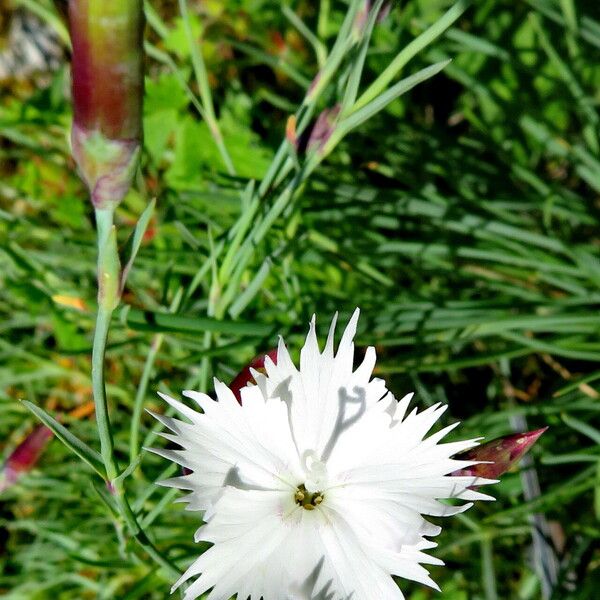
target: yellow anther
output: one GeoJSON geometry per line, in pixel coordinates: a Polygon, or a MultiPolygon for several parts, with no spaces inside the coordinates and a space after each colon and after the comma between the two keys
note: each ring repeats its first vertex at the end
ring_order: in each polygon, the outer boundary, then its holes
{"type": "Polygon", "coordinates": [[[307,491],[304,484],[300,484],[296,490],[294,497],[295,503],[305,509],[311,511],[323,502],[324,498],[322,492],[311,492],[307,491]]]}

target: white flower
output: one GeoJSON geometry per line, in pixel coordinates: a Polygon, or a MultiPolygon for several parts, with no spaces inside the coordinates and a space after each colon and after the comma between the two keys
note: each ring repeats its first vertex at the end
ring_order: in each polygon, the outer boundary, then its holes
{"type": "Polygon", "coordinates": [[[174,433],[163,435],[183,449],[154,451],[193,472],[168,480],[162,484],[191,491],[184,499],[189,510],[204,511],[205,524],[196,531],[195,540],[214,544],[195,561],[173,588],[192,578],[196,578],[186,591],[184,600],[191,600],[212,589],[207,600],[227,600],[236,594],[238,599],[392,600],[405,598],[392,576],[414,580],[438,589],[422,564],[444,564],[422,552],[437,545],[425,538],[439,534],[441,528],[426,521],[422,515],[447,516],[462,512],[473,505],[451,506],[438,500],[448,498],[467,500],[492,498],[469,488],[493,481],[450,474],[474,463],[450,458],[478,444],[476,440],[439,444],[454,424],[424,438],[446,408],[439,405],[406,414],[412,393],[397,401],[381,379],[371,377],[375,362],[375,348],[368,348],[361,365],[353,371],[354,339],[358,317],[358,309],[350,321],[334,356],[334,318],[323,353],[319,349],[313,320],[301,354],[299,371],[292,362],[283,341],[279,342],[277,364],[266,360],[266,375],[254,373],[257,385],[242,388],[242,406],[225,384],[215,381],[216,401],[204,394],[187,390],[184,395],[196,401],[203,412],[196,412],[175,399],[162,396],[190,422],[154,415],[174,433]]]}

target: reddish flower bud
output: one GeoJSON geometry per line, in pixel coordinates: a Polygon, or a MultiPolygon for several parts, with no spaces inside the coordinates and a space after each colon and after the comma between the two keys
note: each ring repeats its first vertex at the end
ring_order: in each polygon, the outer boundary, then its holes
{"type": "Polygon", "coordinates": [[[513,434],[501,437],[476,447],[466,452],[459,454],[455,458],[468,461],[482,461],[484,462],[454,472],[453,475],[475,476],[485,478],[495,479],[507,471],[515,463],[524,456],[537,440],[547,429],[547,427],[533,431],[513,434]]]}
{"type": "Polygon", "coordinates": [[[276,365],[277,359],[277,350],[274,349],[265,354],[262,354],[253,359],[235,378],[229,386],[241,405],[241,389],[251,383],[255,383],[251,370],[252,369],[259,371],[263,369],[267,357],[273,361],[276,365]]]}
{"type": "Polygon", "coordinates": [[[341,108],[340,104],[333,107],[322,111],[319,115],[311,131],[307,146],[307,152],[318,152],[322,151],[325,145],[330,138],[334,131],[341,108]]]}
{"type": "Polygon", "coordinates": [[[73,154],[83,177],[90,191],[94,205],[99,208],[105,208],[120,201],[129,189],[137,165],[142,133],[141,121],[143,93],[143,13],[141,0],[69,0],[69,21],[73,48],[72,69],[72,83],[74,110],[72,137],[73,154]]]}
{"type": "Polygon", "coordinates": [[[0,473],[0,493],[12,486],[19,479],[21,475],[31,470],[36,464],[48,443],[53,436],[52,431],[45,426],[37,426],[25,439],[10,455],[6,461],[0,473]]]}

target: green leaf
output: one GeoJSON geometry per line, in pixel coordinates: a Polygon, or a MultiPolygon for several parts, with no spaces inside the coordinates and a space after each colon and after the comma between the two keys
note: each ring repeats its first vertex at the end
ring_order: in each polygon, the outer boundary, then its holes
{"type": "Polygon", "coordinates": [[[133,232],[128,241],[122,255],[121,261],[124,266],[121,273],[120,288],[120,292],[122,293],[126,281],[142,242],[143,238],[154,212],[156,200],[152,199],[140,217],[133,232]]]}
{"type": "Polygon", "coordinates": [[[119,517],[119,511],[114,499],[108,491],[106,484],[102,483],[93,480],[91,482],[93,491],[95,492],[100,500],[107,509],[114,519],[119,517]]]}
{"type": "Polygon", "coordinates": [[[166,109],[144,116],[144,144],[155,165],[159,166],[166,162],[164,158],[165,152],[174,133],[177,127],[178,113],[172,109],[166,109]]]}
{"type": "Polygon", "coordinates": [[[238,316],[259,292],[262,288],[267,277],[271,269],[272,261],[268,256],[253,279],[243,292],[236,299],[231,306],[229,310],[230,315],[234,318],[238,316]]]}
{"type": "Polygon", "coordinates": [[[25,406],[45,425],[71,450],[76,454],[104,479],[106,479],[106,472],[100,454],[91,448],[41,408],[28,401],[22,401],[25,406]]]}
{"type": "Polygon", "coordinates": [[[205,165],[218,159],[213,149],[212,137],[205,122],[200,123],[187,115],[179,121],[176,131],[173,162],[165,173],[166,182],[175,188],[201,188],[203,181],[202,169],[205,165]]]}
{"type": "Polygon", "coordinates": [[[567,414],[562,416],[563,420],[568,426],[589,438],[597,444],[600,445],[600,431],[591,425],[580,420],[567,414]]]}
{"type": "Polygon", "coordinates": [[[359,110],[353,113],[351,117],[347,119],[348,124],[352,123],[352,127],[355,127],[373,116],[394,100],[409,91],[414,87],[419,84],[434,76],[444,69],[452,61],[448,59],[435,63],[396,83],[371,102],[359,110]]]}
{"type": "MultiPolygon", "coordinates": [[[[183,18],[176,18],[174,27],[169,32],[164,41],[165,48],[171,51],[180,58],[187,58],[190,54],[186,30],[186,23],[183,18]]],[[[199,40],[202,33],[202,26],[198,17],[194,15],[190,16],[187,26],[191,27],[191,32],[194,40],[199,40]]]]}
{"type": "Polygon", "coordinates": [[[437,74],[449,64],[451,60],[444,60],[425,68],[395,84],[377,97],[367,105],[352,113],[345,119],[338,126],[323,149],[323,154],[327,155],[345,135],[382,110],[394,100],[409,91],[418,84],[423,82],[437,74]]]}
{"type": "Polygon", "coordinates": [[[88,347],[88,340],[81,332],[76,322],[67,318],[62,313],[57,310],[53,310],[50,315],[50,319],[52,326],[55,339],[60,350],[67,352],[75,352],[88,347]]]}
{"type": "Polygon", "coordinates": [[[143,454],[139,454],[128,466],[122,473],[115,478],[115,482],[119,482],[123,481],[129,477],[136,470],[140,463],[143,457],[143,454]]]}
{"type": "Polygon", "coordinates": [[[129,309],[123,314],[127,326],[135,330],[159,332],[178,332],[192,334],[209,332],[240,336],[249,336],[264,337],[272,334],[273,329],[270,325],[237,321],[225,321],[204,317],[175,315],[168,313],[141,310],[137,309],[129,309]]]}
{"type": "MultiPolygon", "coordinates": [[[[377,0],[371,8],[369,17],[362,33],[363,37],[361,41],[359,51],[351,67],[349,76],[342,103],[341,113],[342,117],[346,116],[347,111],[352,109],[357,97],[360,83],[374,27],[383,4],[383,0],[377,0]]],[[[368,3],[365,7],[369,7],[368,3]]]]}
{"type": "MultiPolygon", "coordinates": [[[[144,105],[144,114],[148,116],[167,111],[173,111],[178,112],[186,108],[189,103],[189,98],[184,89],[180,86],[178,76],[172,73],[164,73],[154,80],[147,77],[145,85],[146,87],[144,105]]],[[[183,77],[188,76],[183,72],[183,77]]]]}
{"type": "Polygon", "coordinates": [[[359,98],[354,107],[355,111],[361,109],[378,97],[411,59],[429,45],[456,21],[464,12],[470,4],[470,0],[459,0],[439,19],[425,31],[420,35],[409,43],[392,61],[388,66],[359,98]]]}

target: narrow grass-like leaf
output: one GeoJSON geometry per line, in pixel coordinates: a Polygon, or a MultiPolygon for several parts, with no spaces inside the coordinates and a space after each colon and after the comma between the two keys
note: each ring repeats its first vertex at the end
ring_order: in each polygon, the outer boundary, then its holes
{"type": "MultiPolygon", "coordinates": [[[[369,17],[363,32],[363,37],[357,55],[350,68],[350,74],[344,95],[341,105],[340,117],[343,119],[352,108],[356,100],[371,39],[374,27],[383,4],[384,0],[377,0],[370,9],[369,17]]],[[[367,3],[365,9],[369,7],[367,3]]]]}
{"type": "Polygon", "coordinates": [[[72,451],[76,454],[104,479],[107,477],[102,459],[99,453],[91,448],[41,408],[28,401],[22,401],[25,406],[45,425],[72,451]]]}
{"type": "Polygon", "coordinates": [[[267,258],[250,283],[242,293],[237,298],[232,304],[229,310],[229,314],[234,318],[240,315],[246,307],[253,299],[260,290],[263,285],[265,280],[268,276],[271,269],[272,263],[271,259],[267,258]]]}
{"type": "Polygon", "coordinates": [[[284,15],[297,30],[301,33],[314,49],[318,64],[320,69],[324,64],[327,57],[327,50],[325,46],[294,11],[288,5],[282,5],[282,12],[284,15]]]}
{"type": "Polygon", "coordinates": [[[424,32],[416,38],[403,49],[360,97],[353,108],[355,112],[370,103],[382,94],[394,78],[399,74],[402,69],[412,58],[429,45],[456,21],[464,12],[468,7],[470,3],[468,0],[459,0],[439,19],[424,32]]]}
{"type": "Polygon", "coordinates": [[[591,439],[595,444],[600,445],[600,431],[591,425],[580,420],[565,413],[562,417],[563,420],[568,426],[582,434],[591,439]]]}
{"type": "Polygon", "coordinates": [[[332,134],[323,151],[324,156],[331,151],[344,136],[382,110],[393,101],[420,83],[432,77],[438,73],[451,62],[447,60],[435,64],[421,70],[397,83],[370,102],[359,109],[353,112],[346,118],[341,121],[332,134]]]}
{"type": "Polygon", "coordinates": [[[155,210],[156,200],[152,199],[140,217],[133,232],[129,238],[126,246],[121,254],[121,264],[124,264],[121,274],[120,284],[122,292],[127,280],[128,276],[141,245],[142,241],[155,210]]]}
{"type": "Polygon", "coordinates": [[[161,332],[178,332],[192,334],[207,332],[243,336],[269,336],[273,331],[273,327],[267,324],[232,321],[224,321],[212,318],[176,315],[168,313],[130,309],[124,314],[126,325],[135,330],[161,332]]]}

